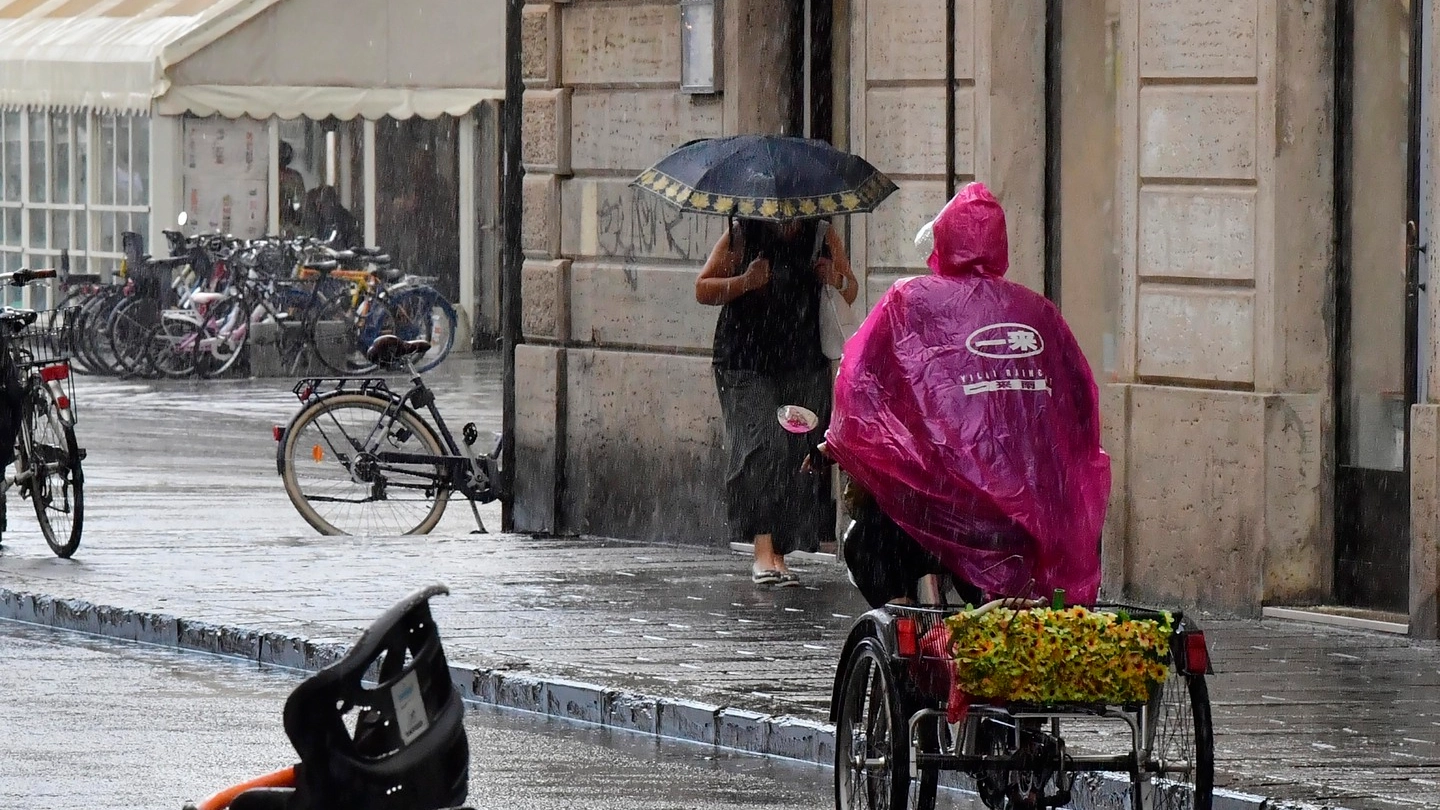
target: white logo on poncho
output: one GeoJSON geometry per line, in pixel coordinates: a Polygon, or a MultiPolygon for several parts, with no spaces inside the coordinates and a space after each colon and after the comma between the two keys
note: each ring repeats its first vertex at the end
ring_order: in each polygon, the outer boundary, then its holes
{"type": "Polygon", "coordinates": [[[966,342],[967,349],[974,354],[987,358],[1007,360],[1031,357],[1041,354],[1044,349],[1044,342],[1037,330],[1028,325],[1016,323],[999,323],[986,326],[976,330],[970,335],[966,342]]]}

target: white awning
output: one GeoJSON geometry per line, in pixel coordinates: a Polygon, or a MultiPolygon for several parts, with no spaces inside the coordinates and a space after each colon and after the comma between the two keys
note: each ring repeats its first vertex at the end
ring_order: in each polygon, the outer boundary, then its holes
{"type": "Polygon", "coordinates": [[[152,100],[167,89],[166,68],[280,0],[0,0],[0,105],[98,109],[103,111],[150,112],[152,100]]]}
{"type": "Polygon", "coordinates": [[[162,114],[194,113],[198,115],[365,118],[458,115],[487,99],[504,98],[504,0],[0,0],[0,106],[30,106],[147,112],[154,108],[162,114]]]}
{"type": "Polygon", "coordinates": [[[158,101],[161,113],[221,114],[225,116],[337,118],[426,117],[462,114],[483,100],[503,97],[505,0],[281,0],[170,68],[170,87],[158,101]]]}
{"type": "Polygon", "coordinates": [[[248,117],[263,119],[273,115],[286,119],[304,116],[313,119],[321,119],[331,116],[344,120],[360,117],[378,119],[386,116],[403,119],[415,116],[431,119],[444,115],[461,116],[483,101],[504,98],[504,90],[470,89],[427,89],[323,87],[206,86],[173,86],[157,103],[157,112],[161,114],[180,114],[188,112],[201,116],[216,114],[226,118],[248,117]]]}

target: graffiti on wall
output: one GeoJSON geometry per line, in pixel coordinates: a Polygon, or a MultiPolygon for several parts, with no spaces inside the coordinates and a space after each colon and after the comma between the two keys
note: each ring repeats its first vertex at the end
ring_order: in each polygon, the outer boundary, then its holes
{"type": "Polygon", "coordinates": [[[595,208],[598,255],[629,260],[644,258],[664,258],[688,261],[703,261],[724,227],[724,218],[705,216],[684,212],[651,195],[625,188],[621,194],[600,196],[595,208]]]}

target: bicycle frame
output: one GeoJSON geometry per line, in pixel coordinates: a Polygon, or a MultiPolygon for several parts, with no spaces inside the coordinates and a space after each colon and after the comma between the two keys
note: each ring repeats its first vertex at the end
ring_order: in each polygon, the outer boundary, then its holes
{"type": "MultiPolygon", "coordinates": [[[[292,390],[305,404],[283,428],[277,428],[277,473],[285,473],[285,437],[298,419],[314,405],[327,399],[346,394],[359,394],[387,404],[367,439],[367,443],[380,433],[389,432],[404,411],[409,410],[435,431],[446,452],[438,455],[382,451],[375,454],[376,460],[383,464],[437,465],[444,471],[441,475],[431,476],[416,472],[406,473],[462,493],[470,500],[486,503],[500,498],[498,471],[495,466],[500,450],[499,441],[489,454],[481,455],[468,452],[472,445],[458,442],[439,410],[434,396],[419,374],[412,372],[411,387],[403,393],[395,393],[383,378],[316,377],[301,379],[292,390]],[[430,422],[425,421],[421,408],[431,416],[430,422]],[[321,388],[334,384],[331,390],[317,393],[321,388]]],[[[474,429],[472,423],[466,425],[466,433],[474,429]]]]}

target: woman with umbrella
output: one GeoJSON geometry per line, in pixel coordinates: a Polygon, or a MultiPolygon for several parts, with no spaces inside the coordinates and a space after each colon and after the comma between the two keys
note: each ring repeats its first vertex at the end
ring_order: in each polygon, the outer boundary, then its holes
{"type": "Polygon", "coordinates": [[[697,302],[721,307],[714,339],[714,372],[723,415],[728,453],[726,496],[732,538],[755,545],[751,579],[758,585],[799,586],[784,557],[793,550],[815,551],[827,517],[828,479],[800,472],[813,440],[781,431],[774,416],[783,405],[802,405],[820,415],[822,428],[829,417],[831,398],[830,358],[821,349],[821,312],[824,286],[835,288],[849,305],[860,292],[842,243],[822,217],[871,209],[895,187],[865,161],[817,141],[773,136],[742,136],[688,143],[636,179],[636,184],[688,210],[730,216],[730,228],[719,238],[695,283],[697,302]]]}

